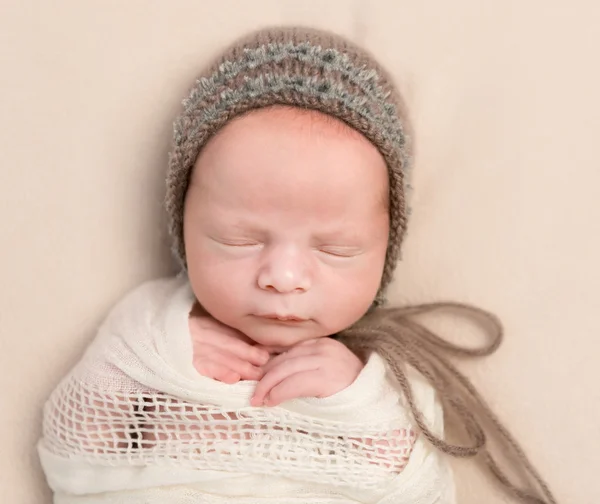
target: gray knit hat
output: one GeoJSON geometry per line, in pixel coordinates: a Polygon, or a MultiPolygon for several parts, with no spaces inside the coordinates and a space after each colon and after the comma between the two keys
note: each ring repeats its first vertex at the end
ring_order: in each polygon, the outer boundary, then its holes
{"type": "Polygon", "coordinates": [[[368,52],[342,37],[328,32],[298,27],[261,29],[235,42],[208,68],[199,76],[188,98],[183,102],[184,110],[175,122],[173,144],[169,159],[166,202],[174,254],[185,270],[186,264],[183,230],[184,203],[192,169],[201,150],[211,137],[230,120],[251,110],[276,105],[286,105],[316,110],[339,119],[361,133],[379,149],[388,167],[390,187],[390,234],[385,265],[380,288],[375,304],[383,303],[385,289],[391,280],[406,227],[405,178],[410,162],[409,121],[405,106],[389,75],[368,52]]]}

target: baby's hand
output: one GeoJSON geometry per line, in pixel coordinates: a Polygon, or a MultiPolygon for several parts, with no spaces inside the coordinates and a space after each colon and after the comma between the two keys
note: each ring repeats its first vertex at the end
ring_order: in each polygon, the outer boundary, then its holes
{"type": "MultiPolygon", "coordinates": [[[[272,358],[263,368],[265,374],[257,385],[254,395],[251,400],[251,406],[274,406],[291,399],[302,397],[328,397],[344,389],[354,382],[363,367],[362,361],[343,344],[331,338],[320,338],[303,342],[272,358]]],[[[276,354],[279,349],[274,347],[262,347],[276,354]]]]}
{"type": "Polygon", "coordinates": [[[241,380],[259,380],[263,375],[261,368],[269,359],[270,355],[266,350],[253,346],[253,342],[245,335],[219,322],[210,316],[195,309],[189,316],[189,327],[193,343],[193,365],[201,375],[230,384],[236,383],[241,380]]]}

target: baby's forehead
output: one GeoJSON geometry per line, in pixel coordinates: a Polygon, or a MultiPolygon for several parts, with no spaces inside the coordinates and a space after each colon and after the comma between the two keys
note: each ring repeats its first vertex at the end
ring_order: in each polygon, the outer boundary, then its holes
{"type": "MultiPolygon", "coordinates": [[[[307,171],[311,166],[341,164],[347,166],[349,170],[362,159],[363,164],[385,164],[377,148],[361,133],[339,119],[316,110],[283,105],[277,105],[251,110],[232,119],[205,145],[196,161],[191,178],[192,182],[198,182],[198,177],[204,178],[203,172],[210,176],[239,167],[245,175],[260,169],[262,164],[272,164],[274,158],[285,165],[287,174],[291,173],[290,167],[297,166],[304,175],[308,175],[307,171]],[[315,156],[323,159],[315,160],[315,156]]],[[[325,175],[323,171],[319,171],[314,177],[325,175]]]]}
{"type": "Polygon", "coordinates": [[[295,129],[299,133],[313,133],[319,136],[353,139],[364,142],[369,142],[362,134],[340,119],[315,109],[297,107],[286,105],[276,105],[263,108],[251,110],[233,119],[218,135],[231,128],[248,128],[251,132],[254,127],[268,123],[282,128],[289,129],[292,133],[295,129]]]}
{"type": "Polygon", "coordinates": [[[200,189],[202,194],[209,194],[211,198],[235,199],[239,204],[260,201],[261,205],[275,207],[295,205],[299,208],[306,208],[318,202],[327,202],[331,206],[346,204],[347,200],[362,200],[370,208],[372,199],[377,206],[387,210],[388,194],[388,176],[385,161],[376,147],[359,132],[342,121],[315,110],[284,106],[277,106],[252,111],[231,121],[223,130],[206,145],[197,162],[191,184],[200,189]]]}

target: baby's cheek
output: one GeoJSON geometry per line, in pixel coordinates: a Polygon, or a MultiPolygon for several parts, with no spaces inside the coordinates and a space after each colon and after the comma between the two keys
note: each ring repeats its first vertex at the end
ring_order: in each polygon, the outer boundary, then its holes
{"type": "Polygon", "coordinates": [[[328,326],[332,334],[347,328],[363,316],[367,311],[371,305],[376,295],[376,289],[365,287],[359,283],[351,282],[343,282],[335,289],[329,290],[325,292],[321,301],[320,306],[322,306],[322,323],[328,326]]]}
{"type": "Polygon", "coordinates": [[[229,322],[237,316],[242,308],[240,305],[240,299],[248,298],[241,292],[242,280],[236,281],[226,277],[220,278],[215,276],[215,272],[209,273],[205,275],[198,275],[191,280],[194,293],[200,304],[215,318],[228,325],[233,325],[229,322]]]}

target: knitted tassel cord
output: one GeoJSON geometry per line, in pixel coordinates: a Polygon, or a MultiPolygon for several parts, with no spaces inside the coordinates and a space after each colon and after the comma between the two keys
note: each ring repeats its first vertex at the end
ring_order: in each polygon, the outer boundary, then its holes
{"type": "Polygon", "coordinates": [[[473,457],[479,455],[491,473],[510,495],[527,504],[556,504],[557,502],[549,488],[520,446],[467,377],[458,370],[448,357],[463,358],[475,358],[488,356],[497,350],[503,340],[503,328],[497,316],[479,308],[461,303],[442,302],[412,306],[404,308],[384,308],[375,310],[356,325],[341,334],[339,339],[359,355],[375,350],[385,359],[406,399],[416,422],[422,433],[431,444],[444,453],[454,457],[473,457]],[[431,431],[416,404],[410,384],[405,372],[405,365],[411,366],[423,375],[438,392],[446,413],[459,421],[458,425],[469,440],[464,444],[454,444],[437,436],[431,431]],[[465,314],[487,329],[489,340],[479,347],[462,346],[445,340],[415,320],[415,316],[447,311],[465,314]],[[497,442],[503,455],[513,461],[525,482],[527,488],[522,488],[512,481],[492,454],[489,438],[497,442]]]}

